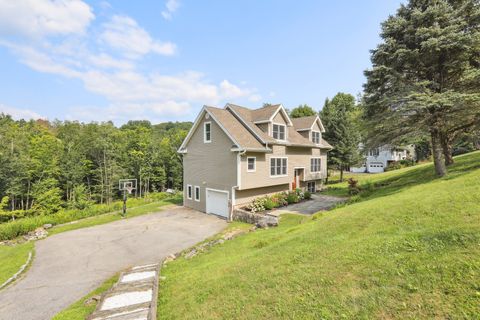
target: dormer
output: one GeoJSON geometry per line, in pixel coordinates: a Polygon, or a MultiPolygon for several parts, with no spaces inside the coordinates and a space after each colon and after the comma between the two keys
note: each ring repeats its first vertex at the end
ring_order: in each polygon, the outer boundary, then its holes
{"type": "Polygon", "coordinates": [[[258,109],[252,111],[253,120],[254,124],[269,136],[274,139],[280,142],[288,141],[288,127],[294,126],[290,118],[283,105],[279,104],[280,105],[269,105],[262,108],[258,109]]]}
{"type": "Polygon", "coordinates": [[[302,135],[303,137],[316,144],[321,144],[322,139],[322,135],[325,131],[324,127],[318,115],[311,116],[291,119],[296,131],[302,135]]]}

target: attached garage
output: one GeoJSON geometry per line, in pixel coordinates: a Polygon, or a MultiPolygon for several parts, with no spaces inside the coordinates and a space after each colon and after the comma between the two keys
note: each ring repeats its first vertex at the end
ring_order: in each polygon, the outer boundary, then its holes
{"type": "Polygon", "coordinates": [[[384,167],[383,163],[379,162],[374,162],[370,163],[368,168],[368,172],[373,173],[379,173],[384,172],[384,167]]]}
{"type": "Polygon", "coordinates": [[[229,218],[229,192],[227,191],[212,189],[206,188],[206,213],[214,214],[222,217],[229,218]]]}

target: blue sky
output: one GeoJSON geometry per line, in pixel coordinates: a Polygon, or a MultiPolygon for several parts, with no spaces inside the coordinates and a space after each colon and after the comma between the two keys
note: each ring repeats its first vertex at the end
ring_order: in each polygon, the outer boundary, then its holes
{"type": "Polygon", "coordinates": [[[0,0],[0,112],[10,113],[15,117],[89,121],[111,120],[120,125],[130,119],[147,119],[153,122],[193,120],[203,104],[222,107],[227,101],[251,107],[261,106],[263,102],[282,103],[289,109],[305,102],[319,111],[325,99],[340,91],[358,95],[364,82],[363,70],[370,67],[369,53],[379,42],[380,23],[396,11],[402,0],[330,1],[252,0],[227,1],[223,0],[108,1],[68,0],[61,1],[41,0],[0,0]]]}

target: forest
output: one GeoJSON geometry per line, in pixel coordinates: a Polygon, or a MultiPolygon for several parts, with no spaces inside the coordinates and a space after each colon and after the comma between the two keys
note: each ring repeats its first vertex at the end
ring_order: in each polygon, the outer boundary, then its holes
{"type": "Polygon", "coordinates": [[[131,121],[117,128],[112,122],[92,123],[87,124],[74,121],[16,120],[7,115],[0,114],[0,212],[20,212],[24,215],[51,214],[63,209],[82,209],[91,204],[109,204],[120,197],[117,180],[125,178],[135,178],[138,182],[137,197],[144,197],[153,192],[163,191],[168,188],[181,189],[182,183],[182,157],[176,152],[191,126],[190,122],[170,122],[153,125],[148,121],[131,121]]]}

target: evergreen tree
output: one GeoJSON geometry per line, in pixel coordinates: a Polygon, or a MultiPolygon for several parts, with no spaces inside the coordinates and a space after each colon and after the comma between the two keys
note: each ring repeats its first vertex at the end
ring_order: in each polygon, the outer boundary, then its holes
{"type": "Polygon", "coordinates": [[[402,5],[395,15],[390,17],[383,23],[381,36],[383,41],[372,53],[373,68],[365,72],[367,79],[364,96],[365,118],[368,122],[369,132],[369,144],[392,143],[429,134],[436,172],[440,176],[447,174],[446,166],[452,162],[452,142],[458,133],[463,131],[478,123],[480,119],[480,5],[478,0],[410,0],[407,5],[402,5]]]}
{"type": "Polygon", "coordinates": [[[340,180],[343,181],[343,172],[351,166],[356,164],[363,159],[359,149],[359,145],[361,137],[357,120],[359,114],[359,110],[355,103],[355,99],[351,94],[339,93],[330,101],[326,100],[323,108],[320,113],[321,119],[326,131],[322,136],[335,148],[329,152],[328,161],[330,167],[337,168],[340,172],[340,180]]]}

